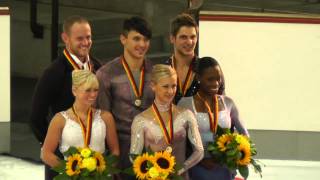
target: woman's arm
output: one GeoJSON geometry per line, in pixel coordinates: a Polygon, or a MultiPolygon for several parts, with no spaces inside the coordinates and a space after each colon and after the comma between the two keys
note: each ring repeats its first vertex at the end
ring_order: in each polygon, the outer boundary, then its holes
{"type": "Polygon", "coordinates": [[[112,155],[118,156],[120,155],[119,144],[116,129],[116,127],[113,116],[112,115],[110,112],[103,111],[101,115],[102,118],[106,125],[106,139],[105,139],[109,149],[112,155]]]}
{"type": "Polygon", "coordinates": [[[58,113],[53,118],[50,123],[47,133],[44,143],[42,147],[41,154],[41,158],[43,162],[51,167],[59,166],[60,160],[55,154],[55,151],[58,146],[59,141],[61,138],[63,128],[65,124],[65,120],[62,116],[62,115],[58,113]]]}
{"type": "MultiPolygon", "coordinates": [[[[137,155],[142,153],[144,146],[144,122],[142,118],[138,114],[134,119],[131,128],[131,141],[130,150],[130,154],[134,154],[137,155]]],[[[131,161],[132,163],[133,161],[132,157],[129,157],[131,161]]]]}
{"type": "Polygon", "coordinates": [[[190,168],[197,164],[200,160],[201,161],[204,155],[204,151],[202,142],[196,119],[194,115],[190,110],[186,110],[188,122],[188,138],[191,143],[193,147],[193,152],[189,158],[184,162],[184,167],[177,173],[181,174],[188,170],[190,168]]]}
{"type": "Polygon", "coordinates": [[[225,96],[225,100],[227,108],[230,110],[230,114],[231,120],[234,125],[236,129],[240,134],[245,134],[243,135],[249,136],[249,134],[247,130],[243,124],[239,117],[239,113],[238,109],[235,104],[233,100],[229,97],[225,96]]]}

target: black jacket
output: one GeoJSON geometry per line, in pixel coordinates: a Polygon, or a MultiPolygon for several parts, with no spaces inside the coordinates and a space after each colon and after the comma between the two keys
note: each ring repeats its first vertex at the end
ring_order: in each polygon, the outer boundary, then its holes
{"type": "MultiPolygon", "coordinates": [[[[72,93],[72,78],[71,76],[73,69],[72,65],[69,63],[64,55],[62,55],[55,60],[48,68],[46,68],[44,72],[38,81],[34,92],[32,106],[31,110],[30,123],[31,128],[39,142],[43,143],[45,138],[50,121],[53,115],[59,112],[67,109],[72,106],[74,101],[74,97],[72,93]]],[[[95,59],[90,56],[90,61],[93,68],[93,73],[102,65],[95,59]]]]}

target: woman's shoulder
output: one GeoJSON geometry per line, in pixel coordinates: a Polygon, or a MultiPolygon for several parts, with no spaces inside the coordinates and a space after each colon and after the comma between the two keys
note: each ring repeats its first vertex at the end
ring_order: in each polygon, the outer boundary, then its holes
{"type": "Polygon", "coordinates": [[[234,102],[232,98],[228,96],[224,95],[218,95],[225,103],[227,106],[231,106],[234,105],[234,102]]]}
{"type": "Polygon", "coordinates": [[[191,103],[192,103],[193,100],[193,96],[189,96],[191,97],[184,97],[179,100],[178,105],[180,106],[187,105],[191,103]]]}
{"type": "Polygon", "coordinates": [[[134,117],[134,120],[138,121],[137,120],[141,121],[150,120],[154,118],[151,108],[150,106],[149,108],[148,108],[142,112],[138,114],[134,117]]]}
{"type": "Polygon", "coordinates": [[[61,111],[63,112],[56,113],[53,117],[50,123],[50,126],[53,126],[63,128],[65,124],[66,119],[65,118],[63,115],[63,113],[67,112],[65,111],[61,111]]]}
{"type": "Polygon", "coordinates": [[[191,116],[189,115],[194,116],[192,111],[189,109],[185,107],[177,106],[175,106],[175,112],[177,115],[178,116],[191,116]]]}
{"type": "Polygon", "coordinates": [[[95,114],[100,115],[101,119],[105,121],[107,121],[112,118],[113,120],[113,116],[111,112],[105,110],[99,109],[95,109],[95,114]]]}

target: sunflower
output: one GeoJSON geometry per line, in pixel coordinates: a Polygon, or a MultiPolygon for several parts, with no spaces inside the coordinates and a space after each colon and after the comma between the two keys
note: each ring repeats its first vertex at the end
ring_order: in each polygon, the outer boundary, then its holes
{"type": "Polygon", "coordinates": [[[226,151],[227,148],[226,147],[232,140],[232,136],[228,134],[225,134],[221,136],[217,139],[219,140],[217,142],[218,148],[221,149],[219,150],[223,152],[226,151]]]}
{"type": "Polygon", "coordinates": [[[73,155],[68,157],[66,165],[66,172],[68,176],[71,176],[80,174],[80,169],[82,161],[82,159],[80,155],[79,154],[75,154],[73,155]]]}
{"type": "Polygon", "coordinates": [[[154,166],[158,169],[160,173],[168,174],[174,171],[175,159],[175,157],[171,155],[172,154],[166,151],[162,151],[164,152],[157,152],[155,153],[153,158],[154,166]]]}
{"type": "Polygon", "coordinates": [[[235,140],[236,140],[238,144],[245,144],[249,146],[250,146],[250,143],[248,137],[245,136],[240,134],[234,134],[235,140]]]}
{"type": "Polygon", "coordinates": [[[250,144],[244,143],[240,144],[237,147],[241,154],[241,157],[238,161],[237,159],[237,164],[242,165],[248,165],[250,163],[251,159],[251,157],[250,144]]]}
{"type": "Polygon", "coordinates": [[[106,163],[104,159],[104,158],[101,153],[95,152],[93,156],[96,160],[97,162],[97,167],[96,167],[98,172],[100,172],[100,173],[104,171],[106,167],[106,163]]]}
{"type": "Polygon", "coordinates": [[[146,179],[148,176],[148,168],[147,166],[148,162],[151,162],[151,160],[150,156],[146,153],[142,154],[144,155],[139,156],[134,160],[133,165],[133,169],[135,173],[137,178],[140,179],[146,179]]]}

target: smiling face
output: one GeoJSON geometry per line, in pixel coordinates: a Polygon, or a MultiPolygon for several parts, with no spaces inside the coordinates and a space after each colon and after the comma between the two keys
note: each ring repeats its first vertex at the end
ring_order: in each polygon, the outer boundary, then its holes
{"type": "Polygon", "coordinates": [[[138,32],[133,30],[131,30],[125,35],[121,34],[120,36],[120,40],[122,44],[124,47],[124,53],[130,56],[131,58],[136,59],[144,59],[145,56],[149,48],[150,44],[150,39],[149,39],[138,32]]]}
{"type": "Polygon", "coordinates": [[[177,87],[177,76],[175,75],[171,76],[168,76],[160,78],[157,82],[153,82],[151,83],[151,87],[155,94],[155,98],[158,103],[162,104],[166,104],[171,103],[175,96],[177,87]]]}
{"type": "Polygon", "coordinates": [[[75,100],[80,104],[87,105],[85,106],[90,106],[94,104],[96,100],[98,93],[98,85],[96,84],[84,84],[77,87],[73,87],[73,93],[75,97],[75,100]]]}
{"type": "Polygon", "coordinates": [[[213,95],[217,94],[220,86],[221,80],[221,76],[222,74],[219,66],[215,65],[217,66],[210,66],[203,70],[203,72],[198,77],[198,78],[200,82],[200,86],[199,91],[200,91],[205,94],[209,95],[213,95]]]}
{"type": "Polygon", "coordinates": [[[182,26],[179,30],[175,36],[171,35],[170,38],[171,43],[174,45],[175,54],[176,52],[182,56],[194,56],[194,52],[197,42],[197,32],[195,27],[190,26],[182,26]]]}
{"type": "Polygon", "coordinates": [[[62,34],[62,38],[65,44],[67,49],[73,54],[77,56],[80,60],[84,62],[89,54],[91,47],[92,43],[91,36],[91,29],[89,24],[85,22],[78,23],[76,22],[71,26],[69,31],[67,32],[63,32],[62,34]]]}

